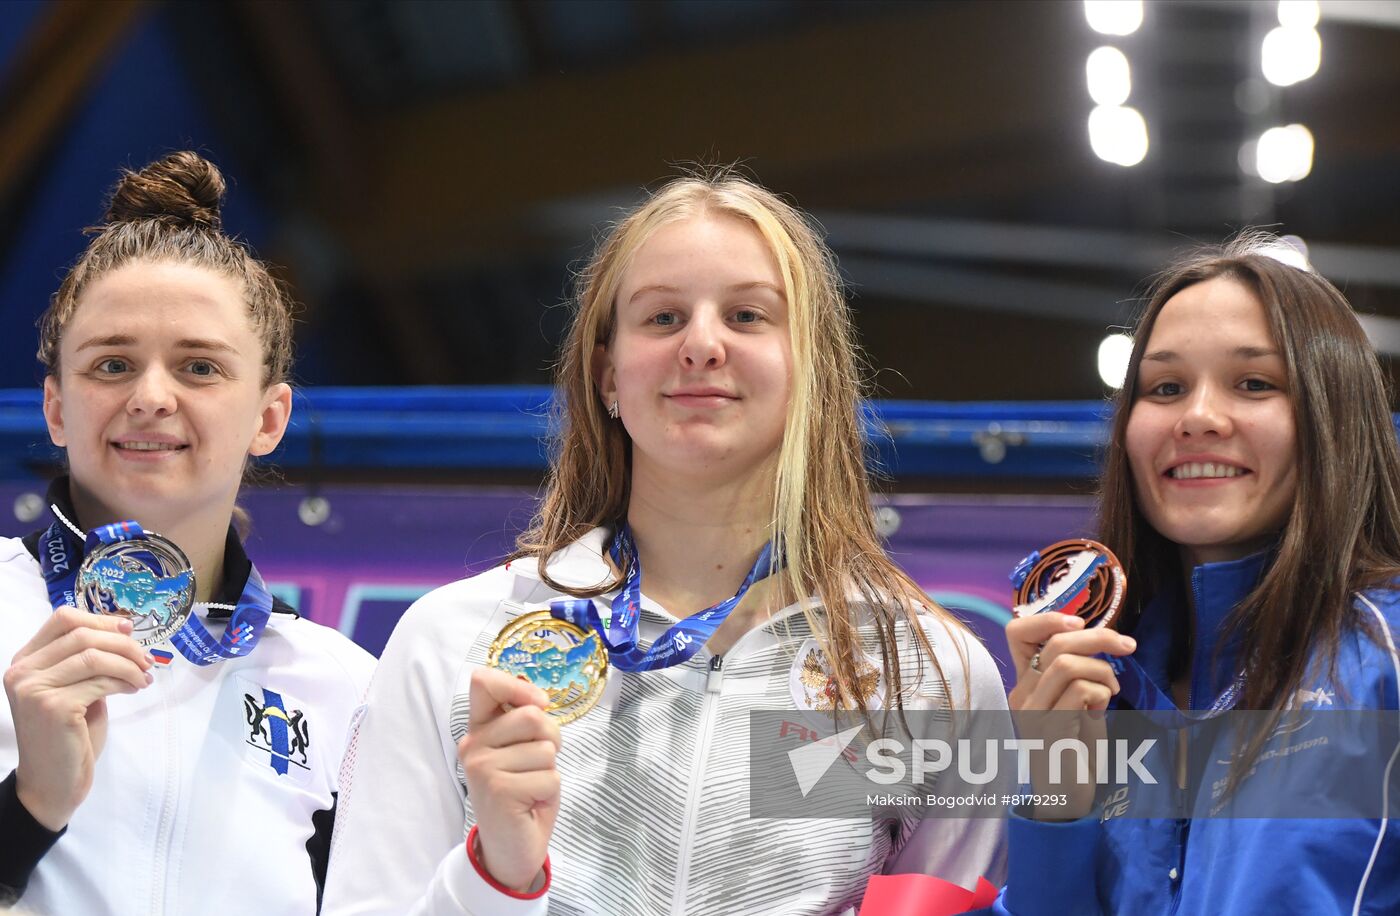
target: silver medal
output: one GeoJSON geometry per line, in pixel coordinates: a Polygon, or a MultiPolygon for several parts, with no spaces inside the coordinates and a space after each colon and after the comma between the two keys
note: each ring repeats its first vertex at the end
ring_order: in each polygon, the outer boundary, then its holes
{"type": "Polygon", "coordinates": [[[191,614],[195,591],[195,579],[189,560],[179,547],[162,536],[147,532],[143,537],[96,545],[83,561],[76,578],[75,590],[78,609],[92,613],[122,615],[133,621],[133,638],[144,648],[163,642],[180,629],[191,614]]]}

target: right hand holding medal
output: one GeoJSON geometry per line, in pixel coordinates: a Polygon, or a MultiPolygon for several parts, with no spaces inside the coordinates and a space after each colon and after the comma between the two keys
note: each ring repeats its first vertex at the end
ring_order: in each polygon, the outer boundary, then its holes
{"type": "MultiPolygon", "coordinates": [[[[1098,738],[1107,737],[1101,713],[1121,688],[1110,664],[1096,655],[1125,656],[1134,652],[1136,641],[1113,630],[1122,594],[1122,586],[1112,587],[1115,579],[1121,581],[1121,571],[1109,576],[1110,589],[1103,589],[1102,576],[1086,576],[1081,586],[1089,601],[1068,594],[1056,595],[1056,583],[1065,583],[1066,574],[1048,575],[1038,565],[1028,582],[1035,583],[1037,570],[1044,588],[1032,587],[1033,595],[1027,594],[1028,579],[1018,583],[1017,609],[1031,608],[1030,612],[1007,623],[1006,638],[1016,669],[1017,683],[1008,696],[1020,737],[1042,740],[1046,749],[1064,737],[1087,742],[1092,754],[1098,738]]],[[[1094,785],[1048,785],[1044,752],[1031,756],[1033,780],[1037,793],[1069,796],[1069,804],[1045,813],[1057,819],[1082,817],[1093,808],[1094,785]]],[[[1120,569],[1108,549],[1089,541],[1083,544],[1104,552],[1110,568],[1120,569]]],[[[1090,773],[1096,772],[1095,762],[1090,760],[1090,773]]]]}
{"type": "Polygon", "coordinates": [[[87,614],[72,608],[63,608],[53,614],[15,656],[3,679],[15,726],[18,749],[16,788],[20,802],[39,823],[53,832],[63,828],[91,789],[96,761],[105,743],[107,725],[106,696],[118,693],[133,693],[151,684],[153,659],[131,636],[132,622],[122,617],[87,614]]]}
{"type": "Polygon", "coordinates": [[[1131,654],[1137,645],[1133,639],[1106,628],[1085,629],[1083,618],[1061,614],[1047,614],[1013,620],[1006,626],[1006,638],[1017,670],[1017,683],[1008,696],[1012,710],[1105,710],[1111,698],[1119,692],[1119,684],[1109,663],[1093,656],[1100,654],[1123,656],[1131,654]]]}
{"type": "Polygon", "coordinates": [[[489,668],[477,668],[471,675],[469,728],[457,746],[477,824],[480,862],[497,882],[516,891],[526,892],[540,875],[559,808],[561,779],[555,765],[560,743],[560,723],[546,712],[548,699],[544,691],[515,676],[489,668]]]}

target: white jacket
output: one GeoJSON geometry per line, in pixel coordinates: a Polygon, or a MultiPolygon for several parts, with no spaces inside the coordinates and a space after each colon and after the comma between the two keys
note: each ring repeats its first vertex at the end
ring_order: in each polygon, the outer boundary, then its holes
{"type": "MultiPolygon", "coordinates": [[[[971,888],[979,874],[999,883],[1004,871],[1003,826],[999,820],[751,819],[748,814],[749,711],[796,709],[789,678],[798,649],[811,634],[795,606],[738,640],[715,672],[704,650],[682,665],[639,675],[613,670],[597,706],[563,728],[558,767],[562,776],[562,803],[550,845],[551,890],[533,901],[513,898],[492,888],[469,861],[463,841],[474,820],[455,748],[468,719],[469,677],[504,624],[525,609],[540,609],[559,594],[539,580],[535,561],[521,561],[436,590],[410,607],[385,649],[347,755],[323,910],[324,914],[609,914],[829,914],[846,912],[861,901],[869,876],[882,871],[931,873],[971,888]]],[[[970,673],[943,627],[926,628],[958,706],[969,687],[972,708],[1006,709],[1004,688],[992,658],[976,639],[960,636],[970,673]]],[[[568,587],[594,586],[610,574],[602,554],[607,532],[599,528],[551,559],[550,576],[568,587]]],[[[654,640],[675,619],[644,597],[640,637],[654,640]]],[[[926,683],[920,696],[927,707],[948,706],[941,684],[926,683]]]]}
{"type": "MultiPolygon", "coordinates": [[[[316,886],[307,844],[316,830],[312,815],[324,820],[332,809],[344,744],[374,665],[373,657],[336,631],[289,615],[274,614],[253,653],[200,668],[177,656],[167,668],[156,668],[154,683],[135,694],[109,696],[107,743],[96,763],[94,785],[63,834],[39,862],[18,905],[25,912],[71,916],[153,916],[242,914],[310,916],[316,912],[316,886]],[[252,727],[270,700],[264,690],[279,694],[287,718],[295,723],[286,775],[274,771],[267,728],[252,727]]],[[[10,660],[52,614],[40,566],[19,539],[0,539],[0,659],[10,660]]],[[[0,701],[0,778],[12,772],[19,760],[10,705],[0,701]]]]}

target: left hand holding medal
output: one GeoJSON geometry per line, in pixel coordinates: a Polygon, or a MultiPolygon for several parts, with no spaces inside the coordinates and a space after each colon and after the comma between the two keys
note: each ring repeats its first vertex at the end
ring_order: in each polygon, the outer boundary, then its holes
{"type": "Polygon", "coordinates": [[[545,692],[518,677],[488,667],[473,671],[470,687],[470,713],[468,731],[457,746],[477,822],[475,833],[482,865],[498,883],[517,891],[527,891],[542,871],[560,802],[560,777],[555,763],[560,744],[560,723],[546,712],[549,702],[545,692]]]}

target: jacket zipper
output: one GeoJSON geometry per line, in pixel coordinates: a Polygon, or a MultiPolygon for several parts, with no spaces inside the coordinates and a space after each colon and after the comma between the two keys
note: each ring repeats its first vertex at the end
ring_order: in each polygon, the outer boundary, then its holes
{"type": "MultiPolygon", "coordinates": [[[[1175,827],[1176,841],[1173,889],[1170,912],[1176,913],[1180,905],[1185,865],[1184,848],[1189,836],[1190,820],[1178,816],[1175,827]]],[[[1189,770],[1189,756],[1186,728],[1179,731],[1177,753],[1177,782],[1179,803],[1184,803],[1187,778],[1189,770]]],[[[1194,569],[1191,575],[1191,585],[1193,602],[1192,613],[1196,614],[1201,604],[1201,593],[1199,575],[1194,569]]],[[[1194,710],[1194,689],[1196,672],[1193,658],[1190,678],[1188,682],[1187,714],[1194,710]]]]}
{"type": "Polygon", "coordinates": [[[709,668],[698,727],[698,739],[688,787],[686,805],[682,820],[675,886],[676,890],[671,909],[672,916],[682,916],[686,913],[687,889],[692,844],[701,801],[703,776],[711,733],[711,722],[719,703],[722,678],[723,655],[715,655],[710,658],[709,668]]]}
{"type": "MultiPolygon", "coordinates": [[[[168,897],[173,885],[169,878],[171,839],[174,827],[174,810],[177,804],[177,790],[180,781],[177,724],[171,710],[168,693],[170,685],[158,685],[156,689],[161,689],[161,708],[165,734],[166,779],[157,822],[157,833],[152,850],[153,892],[151,913],[155,916],[165,913],[168,897]]],[[[161,672],[172,674],[176,672],[161,672]]]]}

